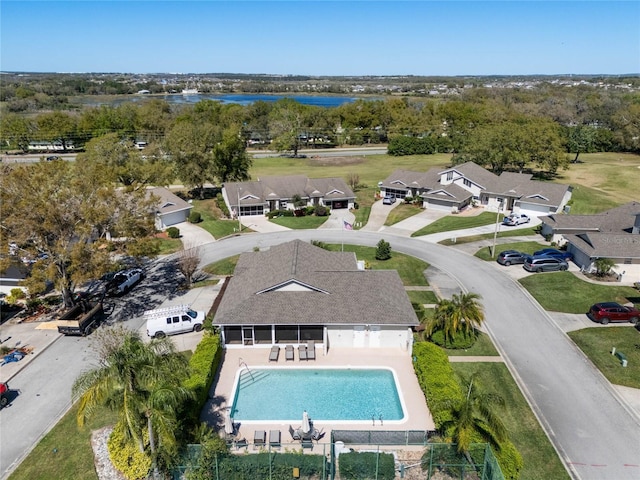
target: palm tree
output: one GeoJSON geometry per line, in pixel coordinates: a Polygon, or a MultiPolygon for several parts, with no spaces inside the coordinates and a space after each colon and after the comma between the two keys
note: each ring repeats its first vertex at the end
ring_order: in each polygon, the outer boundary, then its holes
{"type": "Polygon", "coordinates": [[[191,391],[181,386],[183,380],[186,376],[188,363],[184,356],[178,353],[169,339],[154,339],[149,344],[144,343],[138,334],[133,332],[125,332],[119,346],[110,349],[97,368],[84,372],[74,381],[73,392],[74,398],[79,399],[78,423],[81,427],[87,418],[95,412],[96,408],[104,406],[119,412],[120,420],[125,426],[126,430],[141,452],[145,451],[143,432],[147,431],[152,464],[156,470],[159,457],[169,455],[176,450],[176,433],[178,421],[175,411],[192,395],[191,391]],[[158,445],[162,446],[159,454],[158,445]]]}
{"type": "Polygon", "coordinates": [[[445,345],[461,331],[467,336],[474,334],[476,328],[480,327],[485,319],[482,307],[478,300],[482,297],[478,294],[474,293],[468,293],[464,294],[454,294],[450,300],[446,299],[442,299],[437,303],[434,315],[430,322],[426,325],[425,334],[429,337],[435,330],[442,330],[444,335],[445,345]]]}
{"type": "Polygon", "coordinates": [[[469,454],[469,450],[474,438],[479,438],[490,443],[495,447],[499,447],[500,443],[507,439],[507,431],[499,415],[493,410],[494,406],[502,407],[505,403],[501,396],[481,392],[476,376],[472,375],[468,381],[463,378],[463,385],[466,390],[466,397],[456,406],[452,409],[453,419],[445,426],[453,428],[452,437],[457,446],[458,452],[465,455],[470,463],[473,463],[469,454]]]}

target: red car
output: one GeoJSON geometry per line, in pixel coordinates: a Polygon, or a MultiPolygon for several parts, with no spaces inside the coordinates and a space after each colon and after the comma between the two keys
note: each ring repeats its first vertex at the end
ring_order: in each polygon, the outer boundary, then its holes
{"type": "Polygon", "coordinates": [[[614,302],[596,303],[591,307],[588,314],[593,320],[605,325],[611,322],[629,322],[636,326],[640,320],[640,311],[632,307],[626,307],[614,302]]]}
{"type": "Polygon", "coordinates": [[[8,396],[9,388],[7,383],[0,382],[0,408],[1,408],[5,407],[8,403],[8,396]]]}

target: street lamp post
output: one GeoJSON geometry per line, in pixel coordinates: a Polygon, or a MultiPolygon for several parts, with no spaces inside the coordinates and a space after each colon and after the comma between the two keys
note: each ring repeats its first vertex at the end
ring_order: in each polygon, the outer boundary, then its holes
{"type": "Polygon", "coordinates": [[[237,213],[239,225],[238,228],[238,232],[241,233],[242,227],[241,221],[240,204],[240,197],[241,189],[242,188],[238,187],[237,198],[238,196],[237,209],[237,213]]]}
{"type": "Polygon", "coordinates": [[[499,226],[499,218],[500,212],[502,208],[503,202],[501,199],[498,203],[498,205],[496,217],[496,221],[492,247],[491,252],[491,258],[495,258],[495,252],[497,235],[499,226]]]}

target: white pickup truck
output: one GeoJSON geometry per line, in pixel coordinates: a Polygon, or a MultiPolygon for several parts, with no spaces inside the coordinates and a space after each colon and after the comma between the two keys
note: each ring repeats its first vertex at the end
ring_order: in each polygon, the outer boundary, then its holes
{"type": "Polygon", "coordinates": [[[134,268],[117,272],[108,283],[106,289],[107,294],[112,296],[125,294],[139,282],[144,278],[144,274],[142,270],[138,268],[134,268]]]}

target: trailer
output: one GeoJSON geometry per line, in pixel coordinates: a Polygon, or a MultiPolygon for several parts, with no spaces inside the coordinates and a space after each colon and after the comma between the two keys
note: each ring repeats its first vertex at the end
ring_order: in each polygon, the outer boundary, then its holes
{"type": "Polygon", "coordinates": [[[103,318],[104,313],[102,301],[93,302],[86,300],[80,300],[78,304],[62,315],[58,320],[58,332],[65,335],[77,335],[84,336],[89,334],[99,325],[103,318]]]}

